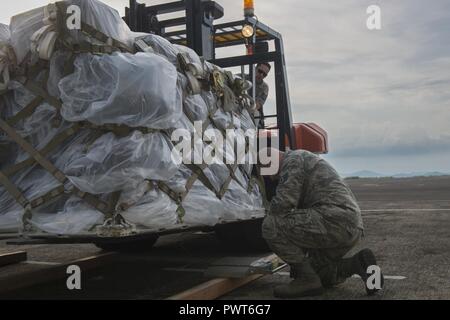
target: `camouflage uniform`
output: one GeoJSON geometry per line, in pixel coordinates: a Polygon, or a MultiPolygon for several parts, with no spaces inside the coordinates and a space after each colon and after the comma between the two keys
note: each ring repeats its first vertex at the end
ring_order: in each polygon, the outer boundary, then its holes
{"type": "Polygon", "coordinates": [[[363,225],[359,207],[353,194],[349,188],[334,169],[324,160],[318,156],[307,151],[287,151],[282,164],[279,183],[275,196],[271,202],[269,212],[263,223],[263,235],[272,250],[289,265],[302,263],[306,255],[310,258],[312,266],[321,279],[324,286],[331,285],[341,282],[337,273],[337,263],[360,239],[363,229],[363,225]]]}
{"type": "MultiPolygon", "coordinates": [[[[269,87],[265,81],[261,81],[261,83],[256,83],[255,90],[255,102],[257,103],[259,102],[263,107],[267,99],[269,92],[269,87]]],[[[260,110],[261,112],[263,111],[261,110],[260,110]]]]}
{"type": "MultiPolygon", "coordinates": [[[[269,87],[265,81],[261,81],[260,83],[256,82],[255,89],[255,103],[260,103],[262,107],[265,103],[268,97],[269,91],[269,87]]],[[[261,118],[259,126],[261,128],[265,127],[264,126],[264,116],[263,107],[259,110],[255,111],[254,115],[261,118]]],[[[247,74],[246,78],[251,81],[250,77],[247,74]]],[[[250,90],[250,95],[252,95],[252,90],[250,90]]]]}

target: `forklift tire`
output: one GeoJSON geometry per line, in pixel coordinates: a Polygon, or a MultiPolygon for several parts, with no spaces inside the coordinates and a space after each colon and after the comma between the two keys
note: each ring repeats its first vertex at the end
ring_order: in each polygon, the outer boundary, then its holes
{"type": "Polygon", "coordinates": [[[217,226],[215,232],[217,237],[226,247],[235,251],[253,251],[270,252],[270,249],[267,243],[262,236],[262,218],[257,220],[250,220],[237,223],[227,224],[217,226]]]}
{"type": "Polygon", "coordinates": [[[159,237],[155,236],[146,239],[142,239],[129,241],[116,241],[100,242],[94,243],[97,247],[105,251],[126,252],[142,252],[150,250],[156,243],[159,237]]]}

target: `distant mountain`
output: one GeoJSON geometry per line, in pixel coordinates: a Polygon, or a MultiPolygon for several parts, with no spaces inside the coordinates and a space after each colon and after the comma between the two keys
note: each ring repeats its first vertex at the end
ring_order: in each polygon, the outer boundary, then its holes
{"type": "Polygon", "coordinates": [[[423,176],[427,177],[436,176],[445,176],[450,175],[450,174],[434,171],[432,172],[419,172],[407,173],[403,173],[392,175],[390,176],[397,178],[403,178],[414,177],[423,176]]]}
{"type": "Polygon", "coordinates": [[[361,170],[363,171],[358,171],[353,173],[347,174],[342,174],[343,177],[354,177],[369,178],[384,177],[385,175],[372,171],[366,170],[361,170]]]}
{"type": "Polygon", "coordinates": [[[363,171],[359,171],[352,173],[346,174],[342,174],[343,177],[347,178],[351,177],[370,178],[392,177],[397,178],[401,178],[418,177],[423,176],[421,177],[442,176],[446,176],[450,175],[450,173],[446,173],[435,171],[427,172],[423,172],[401,173],[389,175],[383,174],[368,170],[361,170],[363,171]]]}

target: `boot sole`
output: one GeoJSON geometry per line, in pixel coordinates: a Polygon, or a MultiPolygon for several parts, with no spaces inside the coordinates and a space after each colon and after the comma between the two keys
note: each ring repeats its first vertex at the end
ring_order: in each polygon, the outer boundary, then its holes
{"type": "MultiPolygon", "coordinates": [[[[374,265],[378,265],[375,257],[373,253],[370,249],[365,249],[358,253],[358,258],[360,266],[360,270],[359,274],[361,277],[364,283],[367,295],[371,296],[373,295],[381,289],[370,289],[367,285],[367,280],[369,276],[367,272],[368,267],[374,265]]],[[[384,277],[382,271],[381,273],[381,276],[380,283],[382,289],[384,286],[384,277]]]]}

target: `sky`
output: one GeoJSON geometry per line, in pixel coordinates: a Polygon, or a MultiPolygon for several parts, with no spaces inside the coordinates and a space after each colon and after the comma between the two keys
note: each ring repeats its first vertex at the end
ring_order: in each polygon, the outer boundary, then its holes
{"type": "MultiPolygon", "coordinates": [[[[336,0],[255,0],[258,19],[283,34],[294,122],[316,122],[328,132],[330,152],[324,157],[342,173],[350,173],[361,170],[370,170],[385,174],[428,171],[450,172],[450,41],[449,0],[336,0]],[[366,21],[369,16],[366,11],[370,5],[378,5],[381,9],[381,30],[367,30],[366,21]]],[[[44,0],[17,0],[12,2],[2,2],[0,22],[7,24],[11,15],[49,3],[44,0]]],[[[242,0],[217,0],[225,9],[225,16],[217,23],[242,19],[242,0]]],[[[123,14],[124,7],[128,5],[128,0],[103,0],[123,14]]],[[[273,89],[265,106],[266,114],[276,105],[273,89]]],[[[140,1],[149,4],[157,4],[168,1],[140,1]]],[[[245,48],[238,48],[233,54],[243,54],[245,48]]],[[[269,86],[273,86],[273,75],[267,79],[269,86]]]]}

